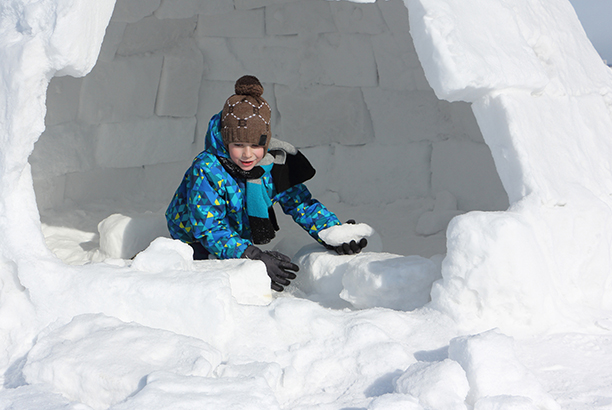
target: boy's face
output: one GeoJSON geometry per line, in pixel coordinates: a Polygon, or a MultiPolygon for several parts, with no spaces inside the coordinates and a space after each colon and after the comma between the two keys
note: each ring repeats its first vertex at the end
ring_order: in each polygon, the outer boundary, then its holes
{"type": "Polygon", "coordinates": [[[228,148],[231,160],[239,166],[243,171],[250,171],[259,163],[264,156],[264,146],[247,143],[230,143],[228,148]]]}

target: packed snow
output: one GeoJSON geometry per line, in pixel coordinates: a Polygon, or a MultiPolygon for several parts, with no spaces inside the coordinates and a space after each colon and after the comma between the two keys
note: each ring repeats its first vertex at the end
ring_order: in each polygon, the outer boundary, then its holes
{"type": "MultiPolygon", "coordinates": [[[[343,219],[357,219],[351,235],[368,238],[368,247],[361,254],[340,256],[311,241],[289,221],[282,220],[283,240],[272,245],[300,265],[299,277],[282,293],[273,292],[263,263],[249,260],[193,260],[190,246],[166,237],[162,212],[123,212],[103,202],[46,215],[55,224],[41,224],[28,157],[44,128],[46,90],[53,75],[85,76],[106,53],[101,44],[115,6],[115,0],[19,0],[0,4],[0,244],[0,365],[3,370],[0,408],[28,410],[84,409],[290,409],[539,410],[612,408],[612,209],[611,142],[612,74],[588,40],[568,0],[522,0],[511,3],[495,0],[406,0],[415,47],[429,83],[439,99],[470,102],[510,202],[509,210],[460,212],[455,195],[440,189],[433,206],[419,218],[416,230],[424,236],[446,231],[446,254],[425,255],[389,253],[381,237],[401,242],[403,232],[393,231],[393,224],[406,217],[407,202],[375,204],[377,189],[361,191],[373,201],[360,207],[349,206],[331,195],[320,199],[343,219]]],[[[116,4],[125,23],[155,13],[160,19],[204,15],[273,5],[273,1],[140,0],[116,4]]],[[[101,126],[107,144],[120,144],[125,157],[101,156],[96,160],[110,165],[129,162],[135,156],[161,162],[174,146],[141,148],[116,133],[147,133],[135,127],[101,126]]],[[[192,119],[146,126],[194,132],[192,119]]],[[[341,182],[361,188],[360,163],[341,182]]],[[[125,106],[85,110],[92,115],[120,115],[125,106]]],[[[143,76],[163,63],[152,55],[143,57],[143,76]]],[[[300,22],[282,21],[280,10],[272,29],[282,33],[300,22]]],[[[168,113],[180,107],[160,101],[154,109],[168,113]]],[[[124,182],[117,178],[106,183],[122,191],[124,182]]],[[[162,64],[179,64],[181,57],[170,57],[162,64]]]]}

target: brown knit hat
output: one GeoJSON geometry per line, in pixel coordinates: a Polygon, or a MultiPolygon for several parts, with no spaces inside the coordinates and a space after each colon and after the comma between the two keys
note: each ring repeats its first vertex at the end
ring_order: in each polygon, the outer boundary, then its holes
{"type": "Polygon", "coordinates": [[[270,107],[265,99],[260,96],[263,94],[263,87],[260,82],[256,77],[247,75],[238,79],[235,84],[235,94],[228,98],[223,109],[221,119],[221,133],[223,141],[226,147],[231,143],[249,143],[259,145],[263,145],[266,153],[271,136],[270,124],[271,112],[270,107]]]}

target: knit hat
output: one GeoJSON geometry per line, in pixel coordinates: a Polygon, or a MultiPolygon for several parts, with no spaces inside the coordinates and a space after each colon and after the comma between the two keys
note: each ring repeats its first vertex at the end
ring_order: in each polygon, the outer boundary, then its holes
{"type": "Polygon", "coordinates": [[[223,109],[221,119],[221,133],[223,142],[227,148],[230,143],[248,143],[264,146],[264,152],[267,152],[268,146],[271,136],[270,124],[271,112],[270,107],[265,99],[261,97],[264,90],[259,80],[253,76],[247,75],[238,79],[235,84],[235,94],[228,98],[223,109]]]}

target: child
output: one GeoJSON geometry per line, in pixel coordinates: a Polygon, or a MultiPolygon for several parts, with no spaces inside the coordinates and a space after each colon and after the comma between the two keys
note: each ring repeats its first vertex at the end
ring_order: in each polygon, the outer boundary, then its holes
{"type": "Polygon", "coordinates": [[[280,292],[295,278],[298,267],[286,256],[278,252],[262,250],[254,245],[269,243],[278,228],[272,206],[275,202],[313,237],[325,246],[342,254],[359,253],[367,244],[366,238],[332,247],[324,243],[318,235],[322,230],[340,224],[339,219],[322,204],[313,198],[303,183],[314,176],[315,171],[305,157],[290,144],[271,138],[270,122],[271,110],[266,100],[262,98],[263,87],[255,76],[242,76],[235,84],[235,94],[228,98],[221,113],[211,117],[205,141],[205,150],[196,157],[187,171],[166,212],[168,226],[171,236],[189,244],[194,250],[194,259],[206,259],[211,254],[220,259],[246,258],[264,261],[273,289],[280,292]]]}

